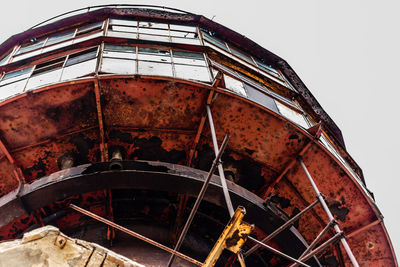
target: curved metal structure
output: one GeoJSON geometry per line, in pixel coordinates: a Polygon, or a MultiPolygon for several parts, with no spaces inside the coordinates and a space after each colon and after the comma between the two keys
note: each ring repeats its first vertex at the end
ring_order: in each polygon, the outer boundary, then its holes
{"type": "MultiPolygon", "coordinates": [[[[10,38],[0,46],[0,210],[0,240],[19,238],[25,231],[48,224],[54,224],[62,231],[74,237],[98,243],[148,266],[171,265],[193,266],[180,259],[171,260],[170,255],[131,239],[69,208],[71,203],[140,233],[202,262],[206,259],[235,209],[241,205],[248,211],[243,220],[256,226],[242,249],[246,266],[288,266],[293,264],[291,258],[298,259],[301,264],[315,266],[397,266],[397,261],[380,213],[365,183],[362,171],[347,152],[340,130],[325,112],[289,65],[282,59],[243,36],[202,16],[164,7],[113,5],[84,9],[58,16],[10,38]],[[187,218],[212,165],[218,169],[211,180],[180,249],[178,243],[187,218]],[[222,163],[213,161],[220,151],[218,146],[226,134],[230,139],[222,157],[222,163]]],[[[222,253],[217,266],[240,266],[234,254],[222,253]]]]}

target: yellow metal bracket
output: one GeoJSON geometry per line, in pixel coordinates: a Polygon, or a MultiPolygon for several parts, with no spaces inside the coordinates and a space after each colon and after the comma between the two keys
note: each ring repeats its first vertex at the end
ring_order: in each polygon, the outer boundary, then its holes
{"type": "Polygon", "coordinates": [[[239,261],[242,267],[244,265],[244,261],[241,255],[240,250],[246,241],[248,236],[251,232],[255,226],[242,221],[243,218],[246,212],[244,207],[239,206],[236,210],[234,214],[222,233],[205,261],[202,266],[205,267],[211,267],[215,265],[221,254],[224,249],[227,249],[234,253],[238,255],[239,261]]]}

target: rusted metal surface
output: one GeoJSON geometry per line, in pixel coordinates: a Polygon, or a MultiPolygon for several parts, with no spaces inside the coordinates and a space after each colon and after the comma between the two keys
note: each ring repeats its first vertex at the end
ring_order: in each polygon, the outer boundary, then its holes
{"type": "MultiPolygon", "coordinates": [[[[227,132],[232,136],[224,158],[225,175],[241,186],[253,192],[257,192],[272,185],[269,199],[276,203],[287,215],[292,216],[314,201],[315,197],[304,175],[296,164],[290,164],[310,141],[310,147],[303,154],[304,160],[322,193],[326,195],[328,204],[345,233],[350,233],[376,220],[380,215],[371,201],[344,168],[313,139],[311,134],[303,130],[276,114],[218,90],[219,95],[213,103],[213,117],[216,127],[216,135],[219,142],[227,132]],[[279,181],[274,182],[280,173],[285,173],[279,181]]],[[[103,114],[104,140],[109,148],[116,147],[121,148],[126,159],[156,160],[186,165],[188,156],[193,153],[192,166],[199,169],[208,169],[214,156],[209,128],[206,123],[201,135],[197,134],[204,111],[204,107],[212,87],[159,78],[155,79],[134,77],[126,78],[103,77],[99,81],[100,106],[103,114]],[[195,151],[191,152],[196,135],[199,139],[195,151]]],[[[58,159],[68,152],[74,153],[77,165],[101,161],[101,133],[99,129],[99,115],[93,79],[77,83],[66,83],[12,99],[0,105],[0,131],[10,154],[28,182],[39,181],[44,177],[59,170],[58,159]]],[[[367,264],[370,252],[365,243],[375,238],[382,255],[388,259],[394,259],[384,228],[379,224],[358,233],[349,239],[350,246],[360,246],[355,252],[356,258],[362,259],[367,264]],[[359,238],[359,245],[352,242],[353,238],[359,238]]],[[[308,242],[312,242],[328,221],[322,210],[317,207],[313,213],[306,214],[295,226],[308,242]]],[[[4,152],[0,152],[0,188],[2,196],[19,187],[11,164],[4,152]]],[[[1,235],[11,238],[36,222],[21,208],[11,217],[16,218],[14,224],[1,228],[1,235]]],[[[63,196],[59,190],[54,200],[61,200],[63,196]]],[[[339,257],[335,251],[325,257],[339,257]]],[[[183,187],[179,191],[184,194],[189,188],[183,187]]],[[[223,204],[223,197],[213,201],[223,204]]],[[[75,226],[79,218],[71,219],[75,226]]],[[[68,222],[62,222],[63,227],[68,228],[68,222]]]]}
{"type": "Polygon", "coordinates": [[[25,97],[12,102],[12,105],[0,106],[0,129],[2,133],[3,140],[7,143],[10,150],[49,138],[53,138],[66,131],[72,131],[97,125],[96,107],[93,89],[93,84],[79,84],[66,87],[60,87],[56,89],[45,91],[35,94],[29,94],[25,97]]]}
{"type": "Polygon", "coordinates": [[[274,66],[279,66],[293,85],[295,85],[305,102],[311,107],[310,110],[317,114],[323,122],[337,137],[336,138],[343,147],[344,145],[340,130],[325,112],[293,70],[284,60],[240,34],[225,27],[202,16],[191,14],[181,14],[163,11],[163,12],[152,10],[138,10],[125,8],[119,9],[106,8],[66,19],[13,36],[0,46],[0,55],[10,49],[13,45],[38,36],[42,34],[49,33],[75,25],[82,23],[103,20],[110,16],[117,17],[133,17],[136,19],[149,19],[157,21],[173,21],[199,25],[201,27],[206,28],[224,38],[229,38],[229,41],[251,54],[263,59],[274,66]]]}

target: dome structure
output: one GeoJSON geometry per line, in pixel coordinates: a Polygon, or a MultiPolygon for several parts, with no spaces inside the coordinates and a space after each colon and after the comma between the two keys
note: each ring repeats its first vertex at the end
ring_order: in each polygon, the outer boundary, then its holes
{"type": "Polygon", "coordinates": [[[240,34],[202,16],[175,9],[153,6],[115,5],[93,7],[70,12],[46,21],[10,38],[0,45],[0,224],[0,240],[20,239],[23,233],[41,226],[54,225],[71,237],[96,243],[146,266],[196,266],[180,257],[171,260],[171,254],[138,240],[87,216],[73,207],[79,207],[182,253],[202,263],[207,259],[236,209],[241,206],[247,211],[242,220],[255,226],[237,254],[225,250],[218,259],[216,266],[239,266],[241,257],[247,266],[292,266],[294,258],[308,266],[397,266],[396,258],[380,212],[365,182],[362,171],[346,150],[342,133],[286,61],[240,34]],[[208,190],[203,190],[208,178],[208,190]],[[199,198],[200,191],[204,193],[204,198],[199,198]]]}

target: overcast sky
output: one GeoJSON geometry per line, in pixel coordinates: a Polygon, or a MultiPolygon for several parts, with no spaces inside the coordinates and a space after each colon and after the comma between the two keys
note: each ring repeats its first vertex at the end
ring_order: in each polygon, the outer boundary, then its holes
{"type": "MultiPolygon", "coordinates": [[[[399,100],[400,92],[397,79],[400,59],[400,14],[400,1],[340,0],[333,1],[303,0],[217,1],[202,0],[200,1],[143,1],[147,4],[152,4],[173,7],[204,15],[246,36],[286,60],[296,72],[342,131],[346,143],[347,149],[363,170],[368,188],[375,194],[376,201],[382,212],[397,255],[400,255],[400,231],[399,194],[400,178],[396,167],[399,163],[400,138],[396,137],[399,132],[399,100]]],[[[45,1],[2,1],[0,42],[4,41],[13,34],[21,32],[46,19],[74,9],[100,4],[111,3],[107,1],[45,1]]],[[[134,1],[119,1],[119,3],[142,4],[134,1]]]]}

